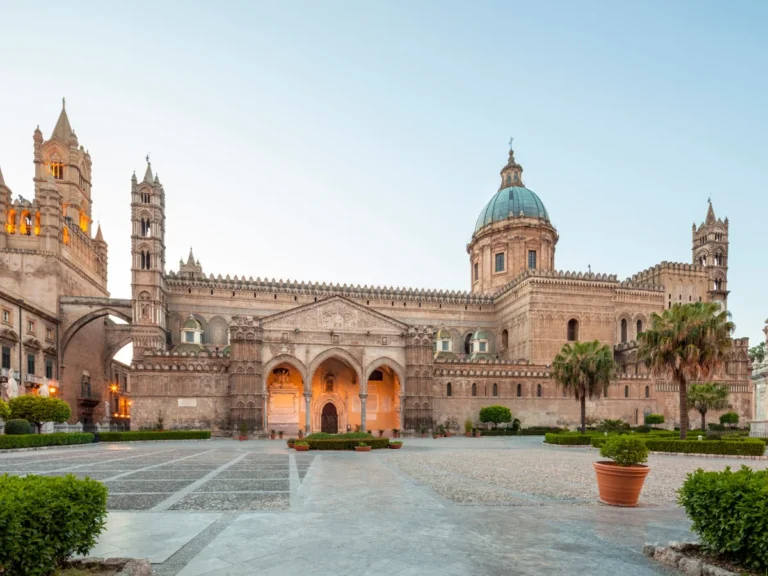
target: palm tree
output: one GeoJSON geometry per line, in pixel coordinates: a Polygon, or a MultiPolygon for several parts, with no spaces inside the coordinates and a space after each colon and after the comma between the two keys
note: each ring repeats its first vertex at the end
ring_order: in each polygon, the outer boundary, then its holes
{"type": "Polygon", "coordinates": [[[721,310],[719,304],[698,302],[691,304],[675,305],[659,314],[651,314],[651,326],[639,335],[639,348],[638,355],[654,377],[670,378],[678,385],[680,410],[680,438],[685,440],[688,423],[687,383],[692,380],[699,380],[707,378],[721,366],[725,356],[732,346],[731,334],[735,326],[729,319],[729,313],[721,310]]]}
{"type": "Polygon", "coordinates": [[[581,415],[581,432],[585,434],[586,424],[586,399],[599,396],[601,389],[611,381],[615,371],[615,362],[610,347],[596,340],[591,342],[576,342],[572,344],[566,343],[554,360],[552,370],[556,383],[580,401],[581,415]]]}
{"type": "Polygon", "coordinates": [[[710,410],[721,410],[729,406],[727,399],[730,391],[727,386],[711,383],[705,384],[693,384],[688,393],[688,399],[692,404],[701,414],[701,429],[706,431],[706,413],[710,410]]]}

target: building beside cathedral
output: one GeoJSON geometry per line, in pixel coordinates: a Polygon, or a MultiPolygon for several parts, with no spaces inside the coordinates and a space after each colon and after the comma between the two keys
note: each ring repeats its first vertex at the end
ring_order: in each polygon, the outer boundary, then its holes
{"type": "MultiPolygon", "coordinates": [[[[524,425],[574,425],[579,419],[578,403],[557,388],[550,374],[551,361],[566,341],[597,339],[613,347],[620,370],[615,381],[588,405],[588,416],[642,423],[645,413],[663,413],[670,423],[677,420],[678,394],[673,382],[651,378],[638,361],[636,339],[654,313],[688,302],[713,301],[727,307],[729,220],[718,219],[710,202],[703,222],[692,227],[691,263],[662,262],[623,281],[610,274],[557,271],[555,259],[559,235],[541,198],[523,185],[523,170],[510,150],[498,190],[480,211],[467,247],[470,291],[378,288],[207,274],[192,252],[173,270],[167,270],[165,239],[166,190],[148,163],[143,178],[132,177],[130,187],[132,294],[130,301],[110,299],[106,289],[107,248],[100,231],[91,239],[91,163],[63,112],[49,141],[35,131],[35,201],[13,200],[0,178],[0,218],[7,223],[0,238],[2,302],[21,300],[47,314],[44,324],[57,328],[57,339],[36,354],[55,359],[61,395],[77,406],[77,416],[128,423],[134,429],[152,426],[161,414],[167,427],[208,428],[229,433],[243,420],[255,430],[312,431],[420,429],[436,422],[476,420],[482,405],[505,404],[524,425]],[[111,357],[126,342],[134,343],[131,368],[116,366],[111,357]]],[[[746,338],[737,340],[717,379],[729,385],[731,406],[747,421],[755,416],[746,338]]],[[[11,322],[0,335],[11,356],[9,368],[33,345],[21,326],[11,322]]]]}

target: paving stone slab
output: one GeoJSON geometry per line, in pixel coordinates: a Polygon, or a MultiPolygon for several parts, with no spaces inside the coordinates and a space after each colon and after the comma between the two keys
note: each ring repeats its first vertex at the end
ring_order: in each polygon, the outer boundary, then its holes
{"type": "Polygon", "coordinates": [[[130,493],[154,493],[158,492],[169,493],[176,492],[188,486],[194,480],[133,480],[122,479],[118,480],[105,482],[109,490],[109,494],[130,493]]]}
{"type": "Polygon", "coordinates": [[[264,470],[234,470],[230,468],[220,472],[215,479],[278,479],[289,478],[290,473],[288,469],[264,470]]]}
{"type": "Polygon", "coordinates": [[[139,494],[134,493],[132,494],[110,494],[108,497],[107,506],[108,510],[147,510],[152,508],[160,502],[170,497],[172,493],[145,494],[147,493],[139,494]]]}
{"type": "Polygon", "coordinates": [[[282,493],[219,493],[211,494],[197,493],[188,495],[171,507],[171,510],[228,511],[236,510],[245,511],[263,510],[267,511],[288,510],[290,506],[290,497],[288,492],[282,493]]]}
{"type": "Polygon", "coordinates": [[[232,492],[255,491],[289,491],[289,479],[275,480],[224,480],[212,479],[201,486],[195,492],[232,492]]]}

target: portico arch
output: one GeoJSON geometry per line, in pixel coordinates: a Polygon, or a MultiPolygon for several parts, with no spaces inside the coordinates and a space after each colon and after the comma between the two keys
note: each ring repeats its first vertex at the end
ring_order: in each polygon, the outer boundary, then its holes
{"type": "Polygon", "coordinates": [[[307,377],[307,370],[305,365],[300,360],[293,356],[288,354],[280,354],[271,359],[263,366],[262,373],[262,393],[267,394],[267,382],[270,372],[279,365],[284,363],[293,366],[301,375],[305,393],[307,392],[306,388],[309,381],[307,377]]]}
{"type": "Polygon", "coordinates": [[[115,316],[130,324],[133,321],[130,315],[116,308],[110,307],[104,307],[90,312],[76,320],[72,325],[67,328],[61,340],[62,357],[63,357],[70,342],[80,329],[89,323],[99,318],[111,315],[115,316]]]}
{"type": "Polygon", "coordinates": [[[400,382],[401,393],[404,397],[405,391],[406,379],[405,377],[406,371],[398,362],[388,357],[381,357],[369,363],[365,371],[365,378],[362,380],[367,391],[367,383],[372,372],[377,369],[385,366],[393,370],[396,374],[400,382]]]}
{"type": "Polygon", "coordinates": [[[319,366],[325,361],[331,358],[337,358],[348,364],[355,372],[359,383],[363,383],[363,370],[359,361],[349,352],[341,348],[331,348],[317,355],[311,362],[307,374],[310,380],[312,379],[319,366]]]}
{"type": "Polygon", "coordinates": [[[405,370],[398,362],[389,357],[379,357],[368,364],[364,372],[365,376],[361,390],[367,399],[369,412],[365,415],[371,420],[366,424],[379,430],[402,429],[404,401],[405,397],[405,370]],[[376,371],[387,373],[380,380],[374,383],[370,383],[371,375],[376,371]]]}

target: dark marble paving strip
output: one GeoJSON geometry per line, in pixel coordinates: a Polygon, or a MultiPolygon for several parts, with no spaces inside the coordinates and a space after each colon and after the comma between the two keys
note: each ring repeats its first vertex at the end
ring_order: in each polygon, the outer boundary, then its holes
{"type": "Polygon", "coordinates": [[[268,510],[272,511],[283,510],[288,510],[290,506],[289,493],[228,493],[206,494],[199,493],[189,494],[170,508],[174,510],[207,511],[237,511],[268,510]]]}
{"type": "Polygon", "coordinates": [[[289,483],[288,479],[278,480],[224,480],[212,479],[198,488],[195,492],[199,493],[210,492],[249,491],[272,491],[274,490],[289,491],[289,483]]]}
{"type": "Polygon", "coordinates": [[[193,480],[186,481],[180,480],[131,480],[106,481],[105,484],[108,488],[110,494],[127,493],[171,493],[182,489],[190,484],[193,480]]]}
{"type": "Polygon", "coordinates": [[[169,497],[171,493],[160,493],[150,494],[143,493],[139,494],[121,494],[109,495],[107,505],[108,510],[146,510],[150,509],[160,502],[169,497]]]}

